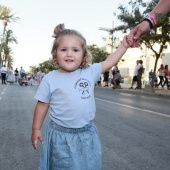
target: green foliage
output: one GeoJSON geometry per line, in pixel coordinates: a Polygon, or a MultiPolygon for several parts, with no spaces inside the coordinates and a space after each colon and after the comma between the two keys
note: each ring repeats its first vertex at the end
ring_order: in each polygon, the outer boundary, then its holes
{"type": "Polygon", "coordinates": [[[2,5],[0,5],[0,20],[6,20],[8,22],[16,21],[20,18],[19,17],[15,17],[14,14],[11,14],[12,10],[12,9],[2,5]]]}
{"type": "Polygon", "coordinates": [[[11,48],[7,46],[9,45],[7,44],[15,42],[17,45],[17,41],[13,34],[12,30],[10,30],[6,31],[6,27],[8,22],[13,22],[11,21],[15,22],[20,19],[18,18],[20,17],[15,17],[14,14],[11,14],[12,10],[12,9],[7,7],[0,4],[0,20],[2,20],[4,25],[2,36],[2,40],[5,39],[5,40],[3,43],[1,40],[0,45],[1,43],[0,52],[0,65],[2,61],[1,51],[2,52],[4,52],[5,60],[5,62],[8,61],[8,65],[11,66],[12,66],[13,62],[13,58],[10,54],[10,51],[13,51],[11,50],[7,50],[11,48]]]}
{"type": "Polygon", "coordinates": [[[103,50],[101,50],[101,49],[96,46],[98,45],[93,45],[95,44],[88,46],[88,50],[91,52],[92,56],[92,63],[98,63],[103,61],[107,58],[108,54],[108,53],[103,50]]]}
{"type": "Polygon", "coordinates": [[[15,36],[16,35],[14,35],[12,30],[6,30],[5,35],[5,42],[4,43],[8,45],[10,43],[14,43],[18,44],[18,42],[15,36]]]}
{"type": "Polygon", "coordinates": [[[43,72],[47,73],[54,70],[58,70],[60,67],[55,63],[51,60],[46,60],[48,61],[43,61],[45,62],[41,63],[37,66],[30,66],[30,73],[32,73],[32,74],[37,72],[37,69],[40,69],[42,73],[43,72]]]}
{"type": "Polygon", "coordinates": [[[4,54],[4,59],[6,64],[7,61],[8,65],[12,66],[13,62],[12,49],[9,45],[12,43],[16,43],[16,44],[18,43],[16,37],[14,35],[12,30],[7,30],[6,32],[5,30],[4,41],[2,45],[2,50],[4,54]]]}

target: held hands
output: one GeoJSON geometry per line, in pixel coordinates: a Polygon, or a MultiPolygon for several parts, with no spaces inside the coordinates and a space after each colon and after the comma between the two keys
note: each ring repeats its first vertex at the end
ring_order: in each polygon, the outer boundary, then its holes
{"type": "Polygon", "coordinates": [[[138,40],[134,40],[134,37],[133,36],[129,34],[129,35],[124,36],[122,44],[125,48],[133,47],[131,48],[140,47],[140,44],[138,40]]]}
{"type": "Polygon", "coordinates": [[[145,21],[144,21],[142,22],[135,27],[131,30],[129,35],[132,35],[134,40],[138,40],[142,38],[140,37],[146,36],[144,35],[150,31],[150,27],[149,22],[145,21]]]}
{"type": "Polygon", "coordinates": [[[32,139],[31,137],[32,144],[35,150],[38,150],[38,139],[43,145],[44,141],[43,143],[43,138],[40,130],[32,130],[32,139]]]}

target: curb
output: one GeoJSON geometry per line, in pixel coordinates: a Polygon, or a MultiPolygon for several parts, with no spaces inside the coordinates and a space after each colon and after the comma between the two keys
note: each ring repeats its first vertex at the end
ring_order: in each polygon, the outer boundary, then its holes
{"type": "Polygon", "coordinates": [[[148,95],[157,96],[170,98],[170,93],[166,93],[166,90],[163,94],[160,90],[160,92],[157,91],[157,89],[155,89],[155,92],[151,93],[153,92],[148,92],[143,90],[145,89],[140,90],[138,89],[139,90],[131,89],[124,88],[120,89],[114,89],[114,90],[110,87],[97,87],[97,86],[94,88],[100,88],[108,90],[111,90],[116,92],[127,93],[139,94],[148,95]]]}

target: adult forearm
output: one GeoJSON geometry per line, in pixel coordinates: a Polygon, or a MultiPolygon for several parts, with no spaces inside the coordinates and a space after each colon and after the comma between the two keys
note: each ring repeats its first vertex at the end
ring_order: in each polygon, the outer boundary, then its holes
{"type": "Polygon", "coordinates": [[[157,22],[160,21],[161,18],[170,11],[170,0],[160,0],[158,4],[156,6],[149,14],[149,15],[154,16],[157,22]]]}

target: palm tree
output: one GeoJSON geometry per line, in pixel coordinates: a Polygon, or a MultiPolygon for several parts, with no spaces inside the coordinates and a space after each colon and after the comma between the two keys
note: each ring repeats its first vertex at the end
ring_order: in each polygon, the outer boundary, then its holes
{"type": "Polygon", "coordinates": [[[4,63],[6,64],[8,61],[9,56],[12,54],[12,49],[8,46],[5,44],[3,46],[3,56],[4,54],[3,59],[4,63]]]}
{"type": "Polygon", "coordinates": [[[0,47],[0,64],[1,66],[2,58],[1,60],[1,55],[3,44],[4,35],[6,30],[7,24],[9,22],[14,22],[18,20],[19,19],[18,17],[14,17],[14,14],[11,14],[12,9],[10,8],[8,8],[2,5],[0,5],[0,20],[4,21],[3,22],[3,27],[4,25],[2,36],[0,47]]]}
{"type": "Polygon", "coordinates": [[[15,36],[16,35],[14,35],[12,30],[7,30],[5,34],[5,39],[4,43],[8,45],[8,44],[13,43],[19,44],[18,43],[18,42],[15,36]]]}
{"type": "Polygon", "coordinates": [[[8,60],[7,67],[9,68],[13,66],[13,61],[14,61],[12,56],[10,55],[8,56],[8,60]]]}
{"type": "Polygon", "coordinates": [[[14,17],[14,14],[11,14],[12,10],[11,8],[6,7],[2,5],[0,5],[0,20],[6,20],[8,22],[12,22],[13,21],[14,22],[18,20],[19,18],[18,17],[14,17]]]}
{"type": "Polygon", "coordinates": [[[12,30],[7,30],[5,34],[5,40],[2,47],[3,49],[4,55],[4,59],[5,63],[8,62],[9,63],[8,59],[9,60],[11,61],[10,57],[8,56],[11,56],[12,52],[12,50],[9,46],[10,43],[16,43],[17,44],[18,43],[16,37],[14,35],[12,30]]]}

